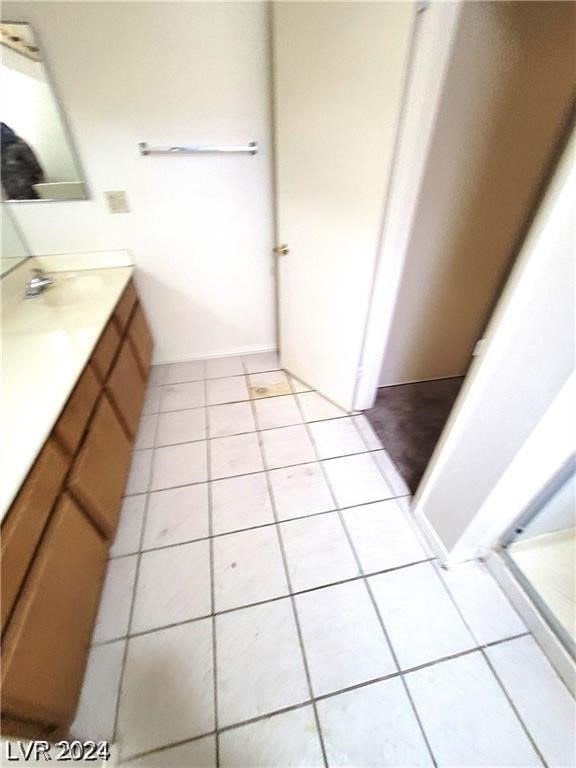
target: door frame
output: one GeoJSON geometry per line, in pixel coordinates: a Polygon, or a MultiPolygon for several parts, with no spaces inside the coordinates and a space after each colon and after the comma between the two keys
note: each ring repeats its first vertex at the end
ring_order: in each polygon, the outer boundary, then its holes
{"type": "Polygon", "coordinates": [[[461,12],[461,1],[453,3],[425,2],[418,5],[415,31],[396,143],[396,148],[386,200],[368,310],[366,320],[354,399],[354,410],[365,410],[372,407],[376,398],[383,357],[390,338],[392,322],[408,251],[409,241],[427,161],[431,148],[431,141],[461,12]]]}

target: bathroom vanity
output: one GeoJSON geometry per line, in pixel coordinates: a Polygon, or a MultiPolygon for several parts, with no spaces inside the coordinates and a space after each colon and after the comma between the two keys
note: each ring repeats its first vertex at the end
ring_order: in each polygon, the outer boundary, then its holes
{"type": "Polygon", "coordinates": [[[55,284],[34,299],[22,299],[23,282],[10,275],[11,284],[4,287],[3,330],[4,363],[1,405],[5,446],[1,500],[2,522],[1,533],[2,727],[4,735],[53,739],[65,734],[74,717],[107,562],[108,549],[114,537],[136,431],[143,404],[153,342],[132,278],[133,267],[125,266],[51,272],[50,264],[41,264],[53,276],[55,284]]]}

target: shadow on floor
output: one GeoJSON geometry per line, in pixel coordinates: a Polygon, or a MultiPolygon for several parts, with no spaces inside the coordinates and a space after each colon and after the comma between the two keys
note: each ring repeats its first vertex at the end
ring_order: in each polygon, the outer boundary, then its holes
{"type": "Polygon", "coordinates": [[[425,470],[464,380],[464,376],[445,379],[413,383],[380,388],[373,408],[364,412],[412,493],[415,492],[425,470]]]}

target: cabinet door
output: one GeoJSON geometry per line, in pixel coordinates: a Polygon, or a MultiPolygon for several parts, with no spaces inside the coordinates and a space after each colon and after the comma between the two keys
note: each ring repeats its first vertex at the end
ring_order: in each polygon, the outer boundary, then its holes
{"type": "Polygon", "coordinates": [[[104,382],[110,370],[113,360],[120,345],[121,337],[115,323],[110,319],[97,344],[91,359],[91,363],[95,370],[100,382],[104,382]]]}
{"type": "Polygon", "coordinates": [[[105,543],[94,528],[68,495],[64,494],[56,508],[15,610],[3,642],[2,687],[2,712],[4,716],[27,720],[35,720],[47,725],[67,724],[73,719],[83,675],[106,564],[107,550],[105,543]]]}
{"type": "Polygon", "coordinates": [[[106,390],[130,438],[134,437],[137,430],[145,393],[145,383],[139,370],[135,355],[129,342],[126,338],[106,384],[106,390]]]}
{"type": "Polygon", "coordinates": [[[54,433],[59,441],[70,454],[74,454],[80,443],[100,392],[100,383],[91,367],[87,365],[79,380],[55,426],[54,433]]]}
{"type": "Polygon", "coordinates": [[[44,446],[11,507],[2,525],[0,567],[2,584],[1,615],[2,630],[10,613],[31,561],[34,552],[43,532],[50,513],[62,486],[70,461],[55,442],[50,438],[44,446]]]}
{"type": "Polygon", "coordinates": [[[153,345],[153,341],[146,318],[139,303],[134,313],[130,324],[128,333],[139,367],[144,379],[147,380],[152,357],[153,345]]]}
{"type": "Polygon", "coordinates": [[[137,295],[132,281],[130,281],[127,286],[122,296],[119,300],[114,310],[113,317],[116,324],[121,335],[123,335],[137,300],[137,295]]]}
{"type": "Polygon", "coordinates": [[[107,539],[113,538],[117,525],[119,509],[125,486],[131,455],[131,445],[108,399],[104,393],[98,405],[87,436],[74,462],[67,486],[83,508],[90,516],[107,539]]]}

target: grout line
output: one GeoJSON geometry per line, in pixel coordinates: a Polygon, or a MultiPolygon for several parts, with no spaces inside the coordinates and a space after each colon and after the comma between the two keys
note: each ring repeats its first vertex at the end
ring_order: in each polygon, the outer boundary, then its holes
{"type": "Polygon", "coordinates": [[[295,591],[289,592],[269,598],[201,615],[185,620],[158,626],[150,629],[119,636],[95,643],[92,645],[104,645],[133,637],[138,637],[182,625],[192,623],[267,604],[325,589],[380,575],[434,561],[435,558],[425,559],[382,570],[359,575],[338,581],[323,584],[295,591]]]}
{"type": "MultiPolygon", "coordinates": [[[[219,538],[273,526],[277,524],[281,525],[304,520],[310,518],[337,513],[339,509],[330,509],[301,516],[282,519],[277,521],[272,521],[223,532],[211,534],[168,544],[144,548],[142,544],[141,549],[112,556],[108,559],[115,560],[136,555],[141,551],[142,553],[150,552],[177,547],[209,540],[212,538],[219,538]]],[[[385,499],[387,500],[367,502],[349,507],[342,507],[341,510],[345,511],[382,503],[382,501],[394,501],[394,499],[385,499]]],[[[406,565],[410,565],[435,559],[432,554],[429,558],[425,558],[406,565]]],[[[403,565],[396,567],[405,567],[403,565]]]]}
{"type": "MultiPolygon", "coordinates": [[[[260,470],[213,478],[210,482],[233,479],[261,473],[263,471],[272,472],[279,470],[313,464],[321,464],[326,461],[330,461],[342,458],[352,458],[349,454],[348,456],[341,456],[319,461],[315,460],[306,462],[301,462],[294,464],[288,464],[266,470],[260,470]]],[[[185,487],[189,485],[198,485],[205,484],[207,480],[180,484],[163,488],[157,488],[149,491],[151,493],[156,493],[168,490],[185,487]]],[[[388,496],[373,500],[369,502],[363,502],[359,504],[342,507],[342,509],[357,506],[400,498],[406,498],[412,494],[402,494],[397,496],[388,496]]],[[[148,492],[139,491],[131,494],[125,494],[124,498],[132,496],[143,495],[148,492]]],[[[372,452],[367,452],[354,455],[365,455],[372,452]]],[[[157,449],[141,449],[148,451],[157,449]]],[[[259,434],[259,432],[249,433],[250,434],[259,434]]],[[[392,489],[388,489],[392,494],[392,489]]]]}
{"type": "MultiPolygon", "coordinates": [[[[338,509],[338,515],[340,522],[354,558],[356,562],[359,573],[363,576],[362,580],[368,593],[369,598],[374,608],[385,639],[390,651],[392,658],[400,677],[403,686],[410,703],[431,759],[435,767],[437,768],[437,764],[426,734],[409,691],[407,684],[401,671],[400,665],[376,602],[369,583],[365,576],[360,559],[356,550],[340,509],[338,509]]],[[[326,482],[333,498],[334,503],[338,506],[337,498],[324,466],[320,460],[321,468],[326,482]]],[[[315,452],[318,457],[319,454],[312,432],[307,425],[307,430],[315,452]]],[[[385,485],[390,489],[389,484],[384,476],[385,485]]],[[[352,422],[357,432],[360,432],[352,420],[352,422]]],[[[374,463],[381,475],[382,473],[379,467],[374,463]]]]}
{"type": "MultiPolygon", "coordinates": [[[[274,518],[276,523],[275,528],[285,574],[293,616],[295,624],[310,698],[311,698],[316,727],[325,768],[328,768],[328,761],[317,708],[316,704],[313,700],[314,695],[308,661],[306,656],[301,626],[294,597],[288,563],[287,555],[278,518],[275,499],[269,475],[265,470],[266,481],[274,518]]],[[[259,430],[257,431],[258,439],[264,467],[267,469],[267,460],[259,430]]],[[[253,402],[252,406],[254,421],[258,429],[258,421],[257,410],[253,402]]],[[[292,391],[292,384],[288,378],[289,387],[292,391]]]]}
{"type": "MultiPolygon", "coordinates": [[[[215,741],[215,760],[216,768],[220,766],[220,756],[218,732],[218,691],[217,658],[216,622],[215,607],[215,580],[214,557],[213,516],[213,503],[211,475],[210,422],[208,412],[208,406],[204,408],[206,443],[206,461],[208,506],[209,557],[210,579],[211,627],[212,635],[212,673],[214,713],[215,741]]],[[[207,402],[207,380],[204,380],[204,389],[205,399],[207,402]]]]}
{"type": "MultiPolygon", "coordinates": [[[[394,679],[413,672],[449,661],[455,658],[477,653],[481,648],[472,648],[467,650],[431,661],[421,665],[374,678],[330,692],[311,697],[310,699],[231,724],[222,726],[218,728],[190,738],[170,743],[154,749],[132,755],[127,763],[128,765],[132,760],[160,752],[205,738],[233,730],[265,720],[275,716],[313,705],[315,702],[319,702],[336,697],[343,694],[389,680],[394,679]]],[[[528,632],[522,634],[509,637],[486,644],[490,646],[502,644],[511,640],[532,634],[528,632]]]]}
{"type": "MultiPolygon", "coordinates": [[[[140,533],[137,557],[128,619],[127,633],[125,644],[119,680],[114,720],[112,743],[117,742],[119,717],[123,686],[130,641],[130,630],[132,622],[135,604],[142,557],[142,550],[147,523],[150,500],[150,488],[152,481],[152,473],[155,448],[152,448],[152,453],[147,483],[147,491],[143,494],[137,494],[146,496],[144,511],[140,533]]],[[[154,444],[156,440],[159,419],[157,417],[154,432],[154,444]]]]}
{"type": "MultiPolygon", "coordinates": [[[[513,700],[496,671],[485,649],[488,647],[492,647],[497,644],[496,642],[488,643],[479,643],[478,639],[464,615],[459,605],[448,586],[442,577],[441,568],[432,564],[440,581],[463,623],[473,639],[478,645],[479,650],[484,660],[508,702],[527,738],[544,766],[548,766],[548,764],[524,721],[521,716],[513,700]]],[[[527,632],[506,639],[509,640],[531,633],[527,632]]]]}

